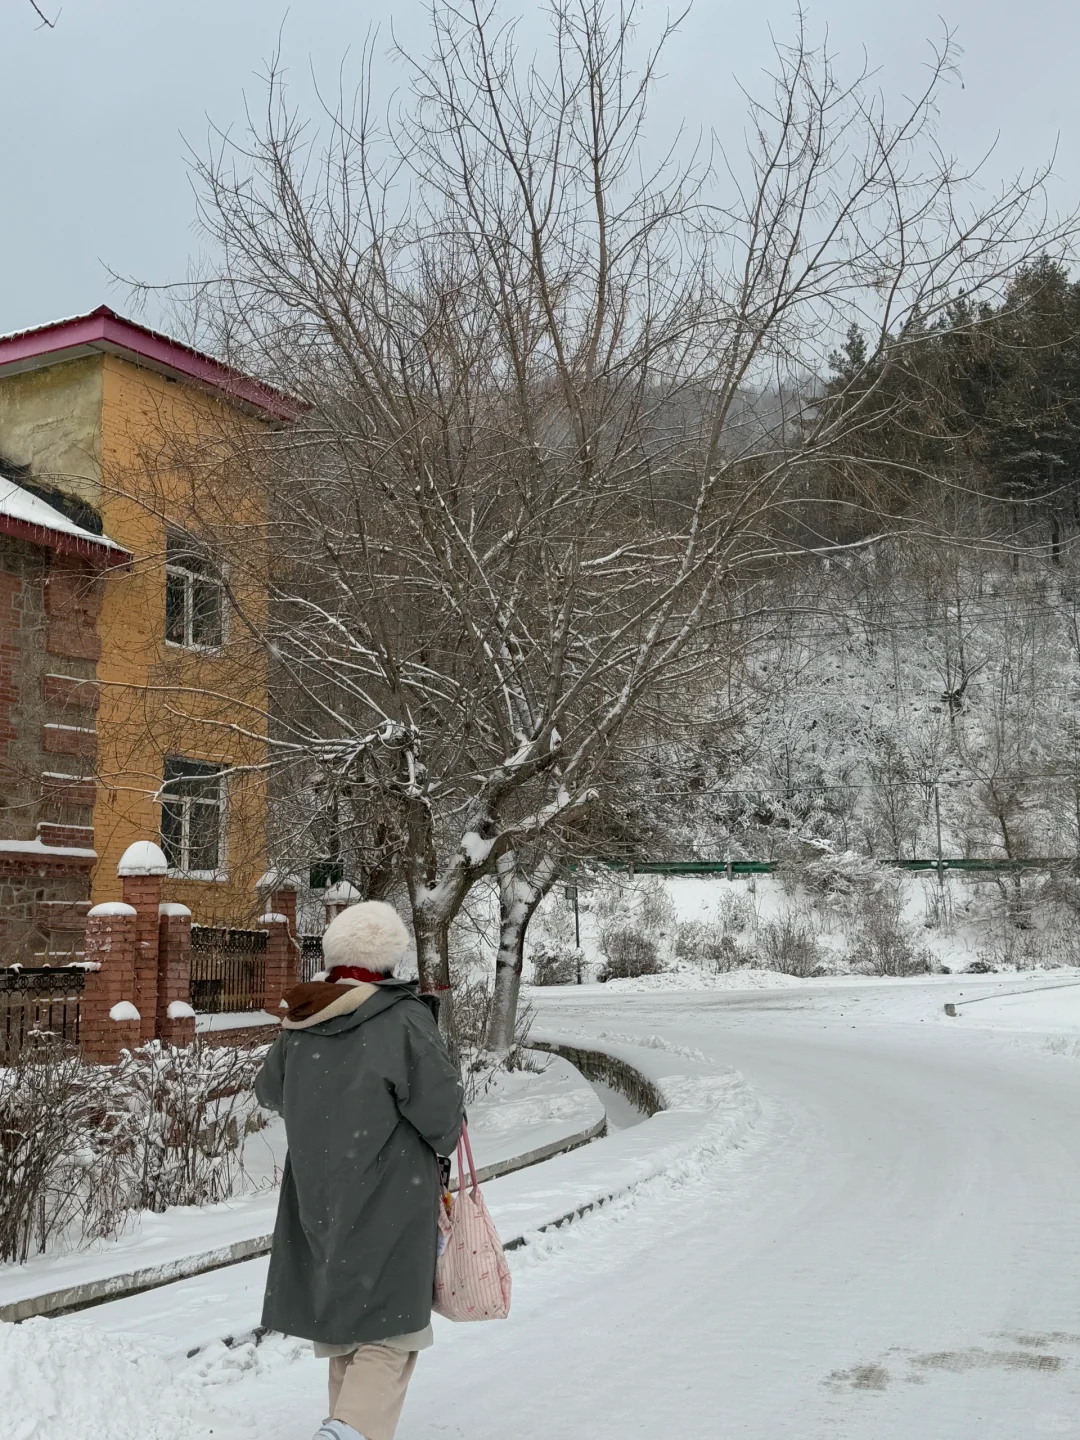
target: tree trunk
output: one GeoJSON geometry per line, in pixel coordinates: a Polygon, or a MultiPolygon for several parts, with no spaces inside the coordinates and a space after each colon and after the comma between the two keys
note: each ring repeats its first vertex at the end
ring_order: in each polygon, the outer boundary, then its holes
{"type": "Polygon", "coordinates": [[[437,996],[439,1004],[439,1027],[455,1064],[459,1064],[460,1052],[455,1022],[453,996],[450,975],[448,941],[450,918],[443,919],[419,913],[414,906],[413,914],[420,988],[421,994],[437,996]]]}
{"type": "Polygon", "coordinates": [[[500,940],[495,972],[494,987],[485,1040],[487,1050],[505,1055],[513,1045],[523,964],[523,952],[528,916],[510,912],[500,903],[500,940]]]}
{"type": "Polygon", "coordinates": [[[500,903],[500,939],[492,1000],[485,1039],[486,1049],[504,1056],[513,1045],[523,967],[524,941],[529,923],[539,903],[551,888],[558,873],[558,863],[551,853],[543,855],[531,877],[518,870],[516,855],[508,850],[497,861],[500,903]]]}

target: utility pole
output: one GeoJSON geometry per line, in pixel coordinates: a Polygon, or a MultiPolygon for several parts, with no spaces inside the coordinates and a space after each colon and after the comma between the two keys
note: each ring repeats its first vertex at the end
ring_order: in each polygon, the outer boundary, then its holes
{"type": "Polygon", "coordinates": [[[936,827],[937,859],[937,873],[939,889],[939,897],[940,913],[944,921],[947,915],[944,875],[944,870],[940,808],[940,796],[939,783],[934,781],[934,803],[936,827]]]}
{"type": "Polygon", "coordinates": [[[569,882],[566,887],[566,896],[572,902],[574,914],[576,967],[576,984],[581,985],[583,981],[580,940],[579,889],[576,879],[569,882]]]}

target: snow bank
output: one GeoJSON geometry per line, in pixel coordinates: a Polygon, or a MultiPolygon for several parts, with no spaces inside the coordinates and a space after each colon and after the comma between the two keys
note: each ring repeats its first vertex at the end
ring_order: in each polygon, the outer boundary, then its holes
{"type": "Polygon", "coordinates": [[[742,968],[719,974],[708,974],[698,967],[687,967],[631,979],[613,979],[606,982],[605,988],[614,993],[638,993],[674,990],[742,990],[780,989],[808,984],[805,980],[776,971],[752,967],[742,968]]]}
{"type": "Polygon", "coordinates": [[[196,1013],[196,1032],[202,1033],[249,1028],[257,1028],[280,1023],[280,1017],[263,1010],[250,1012],[196,1013]]]}
{"type": "Polygon", "coordinates": [[[0,1394],[3,1398],[5,1440],[192,1440],[207,1431],[197,1422],[208,1419],[191,1384],[177,1385],[165,1360],[129,1336],[119,1337],[65,1320],[29,1320],[20,1325],[0,1325],[0,1394]]]}

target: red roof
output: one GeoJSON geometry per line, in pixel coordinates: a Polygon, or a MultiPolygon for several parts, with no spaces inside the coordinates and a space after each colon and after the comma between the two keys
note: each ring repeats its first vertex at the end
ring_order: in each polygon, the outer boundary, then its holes
{"type": "Polygon", "coordinates": [[[0,377],[95,353],[109,353],[173,378],[196,383],[238,405],[279,423],[295,423],[305,408],[298,400],[174,339],[122,317],[104,305],[85,315],[70,318],[32,329],[0,337],[0,377]]]}

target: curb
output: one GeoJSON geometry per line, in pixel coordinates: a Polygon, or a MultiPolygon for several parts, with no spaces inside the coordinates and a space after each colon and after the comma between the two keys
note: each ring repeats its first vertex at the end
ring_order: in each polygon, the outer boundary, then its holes
{"type": "Polygon", "coordinates": [[[578,1048],[561,1042],[538,1041],[532,1043],[530,1048],[558,1055],[571,1063],[589,1080],[607,1084],[618,1092],[649,1117],[667,1108],[659,1089],[643,1075],[628,1063],[602,1051],[578,1048]]]}
{"type": "MultiPolygon", "coordinates": [[[[562,1056],[579,1069],[586,1078],[610,1085],[650,1118],[667,1107],[658,1088],[642,1074],[628,1063],[602,1051],[584,1049],[557,1042],[536,1041],[529,1047],[562,1056]]],[[[542,1234],[565,1226],[627,1193],[634,1185],[623,1185],[536,1228],[531,1234],[542,1234]]],[[[502,1248],[508,1253],[529,1244],[527,1236],[518,1235],[505,1242],[502,1248]]]]}
{"type": "Polygon", "coordinates": [[[997,1000],[1031,994],[1038,994],[1064,988],[1075,988],[1080,985],[1080,979],[1041,986],[1037,986],[1024,989],[978,996],[944,1004],[944,1011],[947,1016],[959,1018],[958,1007],[965,1007],[991,1000],[997,1000]]]}

